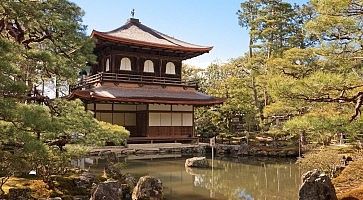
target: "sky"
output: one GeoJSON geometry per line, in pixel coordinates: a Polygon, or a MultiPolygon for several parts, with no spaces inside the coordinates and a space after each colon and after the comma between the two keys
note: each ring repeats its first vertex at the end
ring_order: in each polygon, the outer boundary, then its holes
{"type": "MultiPolygon", "coordinates": [[[[83,23],[88,26],[87,33],[90,34],[92,30],[105,31],[110,31],[123,25],[131,16],[131,10],[135,8],[135,18],[139,19],[141,23],[163,33],[181,40],[195,44],[206,46],[213,46],[212,52],[184,61],[185,63],[204,68],[213,63],[223,63],[232,58],[238,57],[244,54],[248,49],[248,31],[238,25],[238,18],[236,13],[240,6],[241,0],[91,0],[71,0],[83,9],[85,13],[83,19],[83,23]]],[[[289,0],[289,2],[300,4],[306,2],[306,0],[289,0]]]]}

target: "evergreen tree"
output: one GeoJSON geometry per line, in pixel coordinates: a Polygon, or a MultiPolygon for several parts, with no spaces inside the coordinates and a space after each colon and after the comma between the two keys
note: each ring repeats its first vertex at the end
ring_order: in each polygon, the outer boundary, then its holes
{"type": "Polygon", "coordinates": [[[271,101],[267,85],[267,73],[269,69],[267,60],[280,57],[284,50],[294,47],[303,47],[313,45],[315,40],[312,37],[306,38],[302,29],[303,23],[315,15],[312,7],[308,5],[296,6],[298,5],[293,6],[280,0],[267,1],[261,0],[250,0],[245,2],[241,3],[241,9],[237,12],[239,23],[241,26],[249,29],[250,42],[249,49],[249,58],[244,60],[240,65],[249,71],[251,84],[251,88],[253,92],[254,104],[258,112],[262,128],[268,128],[269,123],[264,115],[264,108],[269,105],[271,101]]]}
{"type": "MultiPolygon", "coordinates": [[[[101,123],[94,119],[91,113],[84,111],[83,103],[79,101],[67,101],[63,99],[52,100],[37,89],[43,81],[55,78],[70,84],[75,83],[79,70],[89,62],[93,62],[96,57],[92,54],[93,48],[93,43],[85,34],[85,26],[81,24],[83,12],[77,5],[66,0],[47,0],[23,1],[3,0],[0,5],[0,156],[4,166],[15,166],[10,163],[24,161],[23,170],[37,169],[44,179],[50,176],[45,176],[48,172],[57,173],[52,169],[60,169],[58,163],[68,164],[71,157],[68,153],[63,152],[63,146],[68,143],[97,144],[104,145],[104,141],[113,141],[121,145],[129,133],[124,128],[105,123],[101,123]]],[[[7,177],[14,174],[14,170],[1,170],[1,176],[7,177]]]]}
{"type": "Polygon", "coordinates": [[[283,128],[286,132],[304,134],[327,145],[335,134],[345,132],[352,136],[361,133],[362,119],[360,115],[363,98],[362,87],[363,87],[362,76],[362,30],[363,5],[361,1],[315,0],[311,2],[318,14],[304,25],[307,35],[320,39],[314,46],[307,48],[293,48],[284,52],[282,58],[275,59],[270,61],[269,90],[275,102],[266,110],[266,114],[273,115],[278,113],[295,117],[286,123],[283,128]]]}

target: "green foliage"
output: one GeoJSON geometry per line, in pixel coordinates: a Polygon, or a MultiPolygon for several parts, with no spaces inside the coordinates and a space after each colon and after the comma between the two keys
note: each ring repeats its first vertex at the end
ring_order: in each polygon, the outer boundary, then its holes
{"type": "Polygon", "coordinates": [[[114,163],[110,161],[107,162],[109,163],[108,165],[105,170],[106,170],[106,174],[108,178],[110,178],[124,182],[126,178],[125,170],[126,168],[126,163],[120,162],[114,163]]]}
{"type": "Polygon", "coordinates": [[[249,0],[241,3],[241,8],[237,13],[240,25],[249,29],[250,33],[250,48],[258,48],[267,53],[267,57],[277,56],[285,50],[292,47],[305,47],[310,45],[312,38],[305,38],[302,29],[303,23],[311,18],[314,14],[314,10],[310,5],[294,6],[281,0],[264,1],[256,0],[249,0]]]}
{"type": "Polygon", "coordinates": [[[219,125],[219,117],[216,116],[218,113],[210,109],[204,108],[200,108],[196,110],[195,114],[196,118],[195,120],[196,134],[203,138],[209,138],[213,137],[217,135],[221,132],[221,130],[218,125],[219,125]]]}
{"type": "Polygon", "coordinates": [[[26,173],[28,169],[29,171],[29,166],[25,159],[17,152],[0,151],[0,161],[1,159],[0,166],[0,196],[4,194],[5,193],[3,190],[3,185],[8,181],[10,177],[20,173],[26,173]]]}
{"type": "Polygon", "coordinates": [[[100,126],[97,132],[92,132],[87,134],[85,138],[86,138],[86,143],[90,144],[99,145],[105,145],[107,141],[108,142],[111,142],[116,145],[123,145],[125,144],[125,140],[129,135],[129,131],[128,131],[123,127],[100,121],[101,122],[98,122],[99,126],[100,126]]]}
{"type": "Polygon", "coordinates": [[[268,60],[268,89],[274,103],[265,108],[265,116],[270,117],[281,115],[289,116],[291,120],[284,124],[282,131],[299,134],[305,134],[310,141],[316,141],[328,145],[333,135],[341,132],[346,133],[351,137],[361,133],[361,118],[360,114],[362,89],[362,62],[356,58],[361,56],[362,51],[361,20],[362,14],[356,11],[363,6],[360,1],[340,1],[328,0],[324,1],[311,1],[317,12],[313,18],[305,23],[304,27],[307,35],[318,38],[319,42],[312,48],[292,48],[283,52],[281,57],[268,60]]]}
{"type": "MultiPolygon", "coordinates": [[[[251,83],[249,87],[252,92],[254,106],[258,112],[260,129],[266,130],[282,116],[266,116],[264,109],[274,102],[270,95],[270,90],[268,81],[270,72],[275,70],[275,67],[271,67],[270,60],[273,58],[278,59],[285,51],[291,48],[304,48],[314,45],[316,40],[313,36],[305,36],[303,29],[303,24],[314,16],[314,8],[310,5],[294,6],[280,0],[266,1],[251,0],[241,3],[241,8],[237,13],[240,25],[245,28],[249,29],[250,41],[248,58],[246,55],[239,65],[246,69],[251,83]]],[[[286,66],[281,64],[277,59],[276,61],[277,65],[285,71],[286,66]]]]}
{"type": "Polygon", "coordinates": [[[242,116],[243,123],[246,129],[250,128],[251,130],[255,130],[258,125],[256,118],[257,109],[254,105],[253,92],[250,88],[251,86],[251,78],[249,75],[248,69],[240,65],[243,58],[240,59],[232,60],[228,63],[224,64],[212,64],[207,69],[202,72],[198,71],[200,83],[200,90],[217,97],[226,99],[223,105],[215,106],[208,109],[206,108],[198,108],[196,114],[196,130],[198,134],[204,137],[211,137],[217,135],[222,132],[228,134],[237,134],[232,125],[232,119],[238,117],[242,116]]]}
{"type": "Polygon", "coordinates": [[[44,81],[56,79],[58,82],[75,83],[79,70],[88,64],[95,61],[95,57],[92,53],[94,44],[85,33],[86,28],[82,23],[83,12],[77,5],[66,0],[22,1],[3,0],[0,5],[0,141],[1,171],[5,177],[34,169],[51,186],[50,176],[65,173],[70,163],[70,159],[78,156],[86,151],[81,148],[85,145],[103,145],[107,142],[113,142],[117,144],[123,144],[129,133],[124,128],[95,120],[92,113],[85,111],[83,101],[68,101],[64,99],[57,99],[51,100],[36,89],[44,81]],[[71,146],[63,147],[68,143],[78,144],[71,146]]]}
{"type": "MultiPolygon", "coordinates": [[[[194,82],[195,83],[199,86],[202,86],[204,83],[206,81],[204,76],[203,75],[203,69],[197,68],[189,65],[183,64],[182,69],[182,80],[190,82],[194,82]]],[[[202,90],[206,88],[201,88],[199,87],[200,90],[202,90]]]]}
{"type": "Polygon", "coordinates": [[[240,25],[248,29],[250,34],[250,46],[249,54],[224,64],[212,64],[205,70],[189,70],[187,74],[194,80],[197,76],[202,90],[212,95],[226,99],[225,104],[208,109],[200,109],[197,113],[197,133],[211,136],[220,131],[228,135],[235,134],[230,120],[236,116],[243,116],[244,120],[249,121],[249,126],[259,125],[259,129],[253,130],[268,130],[275,138],[285,136],[295,137],[302,135],[311,142],[316,142],[328,145],[333,136],[338,133],[348,133],[350,139],[362,133],[360,112],[363,99],[362,64],[361,60],[362,50],[362,9],[363,5],[361,1],[313,0],[311,4],[296,6],[278,0],[268,1],[251,0],[241,3],[241,8],[237,13],[240,25]]]}
{"type": "Polygon", "coordinates": [[[341,133],[346,131],[344,126],[349,123],[345,115],[339,109],[333,110],[328,109],[322,106],[322,108],[310,112],[302,116],[296,117],[286,122],[283,127],[283,131],[291,133],[305,135],[309,141],[316,141],[325,145],[329,145],[331,140],[337,133],[341,133]]]}
{"type": "Polygon", "coordinates": [[[338,151],[329,149],[325,149],[310,153],[304,155],[304,158],[299,159],[298,162],[300,166],[304,173],[311,170],[316,169],[320,170],[320,171],[324,172],[332,177],[336,166],[340,164],[340,160],[342,156],[340,156],[338,151]]]}

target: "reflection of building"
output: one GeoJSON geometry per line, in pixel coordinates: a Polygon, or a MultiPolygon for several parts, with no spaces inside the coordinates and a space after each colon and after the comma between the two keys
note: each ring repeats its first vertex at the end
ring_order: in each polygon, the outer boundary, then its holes
{"type": "Polygon", "coordinates": [[[129,142],[137,142],[155,140],[169,140],[190,141],[194,139],[194,132],[193,111],[196,106],[202,106],[220,104],[222,100],[198,92],[194,83],[181,81],[182,61],[208,52],[213,48],[187,43],[168,36],[141,24],[138,19],[131,18],[125,25],[110,32],[104,32],[92,31],[92,37],[96,42],[95,52],[98,63],[92,66],[90,73],[71,94],[71,98],[79,98],[86,103],[86,109],[94,111],[96,119],[127,127],[131,134],[129,142]]]}

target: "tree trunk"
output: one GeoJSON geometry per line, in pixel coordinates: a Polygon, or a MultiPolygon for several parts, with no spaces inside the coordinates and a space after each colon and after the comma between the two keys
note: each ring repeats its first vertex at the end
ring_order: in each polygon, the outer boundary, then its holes
{"type": "MultiPolygon", "coordinates": [[[[262,122],[264,118],[263,115],[263,109],[260,104],[260,102],[258,98],[258,92],[257,92],[255,76],[254,77],[253,68],[251,73],[252,79],[252,87],[254,100],[255,106],[258,109],[259,113],[259,117],[261,121],[262,122]]],[[[249,57],[252,58],[253,58],[253,48],[252,50],[253,41],[251,36],[250,34],[249,47],[249,57]]]]}
{"type": "Polygon", "coordinates": [[[55,78],[55,94],[56,98],[59,98],[59,84],[57,78],[55,78]]]}

